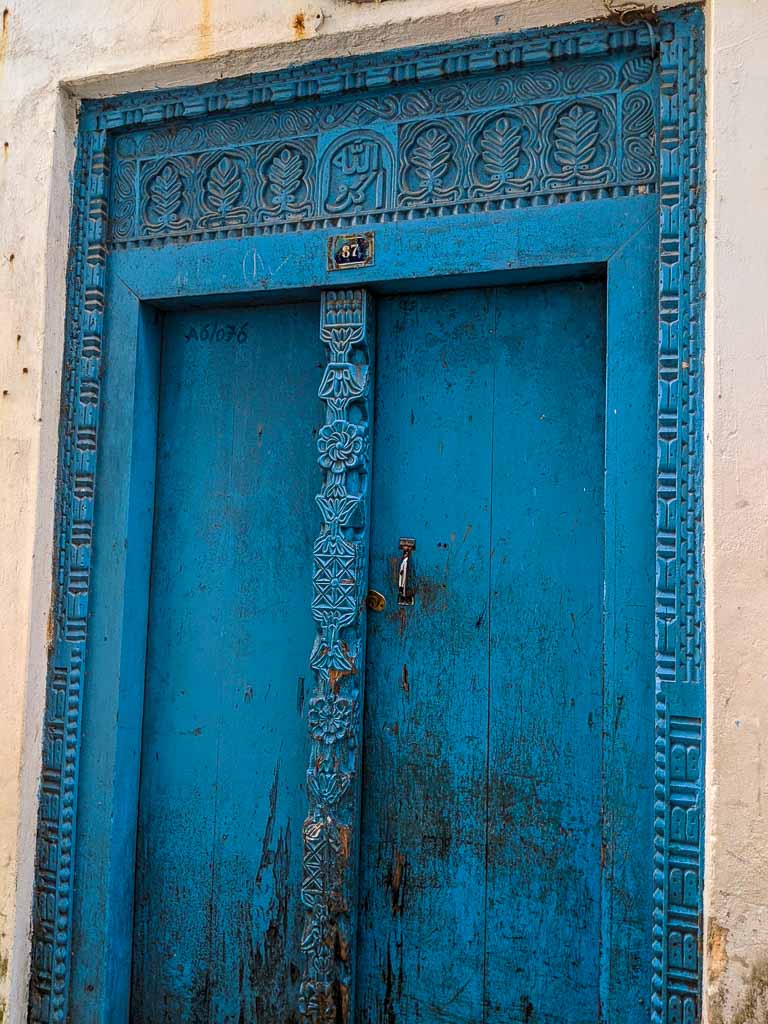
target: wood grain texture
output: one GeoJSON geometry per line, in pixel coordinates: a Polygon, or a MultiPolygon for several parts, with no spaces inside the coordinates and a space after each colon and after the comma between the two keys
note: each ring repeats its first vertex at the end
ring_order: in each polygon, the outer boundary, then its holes
{"type": "MultiPolygon", "coordinates": [[[[609,761],[617,736],[642,726],[651,735],[650,675],[629,674],[619,695],[606,696],[604,684],[605,448],[605,310],[601,283],[446,293],[390,299],[381,303],[370,583],[388,596],[388,611],[369,617],[358,980],[361,1022],[529,1021],[588,1024],[603,1018],[602,944],[610,941],[608,921],[620,917],[623,941],[633,947],[649,940],[648,922],[624,912],[624,895],[604,883],[609,861],[603,774],[619,774],[625,781],[614,832],[646,835],[625,853],[642,870],[651,836],[650,792],[639,798],[623,765],[609,761]],[[394,598],[393,561],[400,535],[415,536],[415,607],[398,609],[394,598]]],[[[627,970],[610,998],[624,1021],[647,1020],[647,974],[627,970]]],[[[640,566],[648,556],[648,536],[634,547],[640,566]]],[[[651,584],[646,578],[644,616],[650,623],[651,584]]]]}
{"type": "Polygon", "coordinates": [[[156,495],[138,829],[131,1020],[217,1024],[246,1020],[284,1024],[295,1019],[300,956],[301,828],[306,806],[303,778],[308,752],[302,703],[312,629],[309,615],[313,523],[306,513],[318,483],[312,419],[319,406],[313,370],[322,358],[315,304],[168,316],[163,346],[156,495]]]}

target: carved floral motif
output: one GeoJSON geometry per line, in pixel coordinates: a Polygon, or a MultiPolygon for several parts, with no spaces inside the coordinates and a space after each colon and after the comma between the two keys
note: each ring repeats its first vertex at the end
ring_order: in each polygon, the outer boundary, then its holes
{"type": "Polygon", "coordinates": [[[185,191],[183,179],[174,163],[169,162],[164,164],[160,170],[148,178],[146,187],[147,199],[145,206],[146,226],[148,232],[153,234],[176,230],[183,230],[189,226],[190,220],[179,215],[185,198],[185,191]]]}
{"type": "Polygon", "coordinates": [[[622,196],[641,186],[647,192],[655,177],[656,114],[649,90],[653,87],[654,63],[648,56],[633,53],[610,61],[585,60],[522,71],[509,70],[471,80],[415,87],[399,93],[358,97],[351,101],[253,113],[167,131],[143,129],[117,139],[111,235],[114,244],[136,239],[209,237],[212,230],[268,231],[300,221],[351,224],[383,218],[391,211],[424,208],[462,212],[461,202],[507,200],[520,203],[530,196],[563,190],[569,200],[597,186],[617,186],[622,196]],[[135,204],[136,176],[142,202],[135,204]]]}
{"type": "Polygon", "coordinates": [[[472,120],[468,125],[468,133],[472,150],[476,155],[474,163],[470,164],[470,196],[478,197],[522,195],[532,190],[536,155],[532,141],[536,136],[536,111],[522,110],[509,110],[472,120]]]}
{"type": "Polygon", "coordinates": [[[306,173],[307,161],[305,154],[295,145],[278,146],[263,165],[261,187],[259,193],[263,207],[262,216],[268,219],[276,217],[292,218],[300,216],[310,211],[308,199],[309,192],[306,173]]]}
{"type": "Polygon", "coordinates": [[[317,441],[320,465],[336,474],[341,473],[357,464],[364,450],[364,431],[355,424],[338,419],[320,428],[317,441]]]}
{"type": "Polygon", "coordinates": [[[353,719],[354,703],[347,698],[320,696],[310,702],[308,721],[310,732],[314,739],[327,743],[332,743],[350,736],[353,719]]]}
{"type": "Polygon", "coordinates": [[[460,173],[458,137],[451,122],[432,123],[411,125],[403,133],[401,139],[401,190],[400,201],[403,206],[455,201],[460,195],[459,181],[460,173]]]}
{"type": "Polygon", "coordinates": [[[330,355],[318,393],[326,404],[326,419],[317,436],[319,461],[326,474],[317,502],[322,515],[321,531],[315,543],[312,610],[318,630],[310,661],[316,680],[316,690],[309,703],[307,718],[312,745],[307,780],[309,807],[303,830],[303,870],[302,901],[307,911],[301,947],[307,959],[298,1004],[305,1024],[344,1020],[351,1000],[353,964],[340,951],[348,948],[354,936],[355,854],[352,848],[358,811],[354,796],[354,782],[359,776],[359,739],[365,630],[360,595],[365,593],[367,549],[369,394],[373,350],[371,300],[362,290],[323,292],[321,308],[321,335],[330,355]]]}
{"type": "Polygon", "coordinates": [[[615,121],[612,102],[580,101],[560,106],[549,113],[545,130],[543,162],[546,172],[544,180],[547,185],[554,188],[567,186],[606,183],[619,178],[614,164],[615,150],[615,121]]]}
{"type": "Polygon", "coordinates": [[[220,226],[244,222],[249,218],[250,212],[247,204],[248,188],[246,172],[241,160],[225,153],[219,157],[215,157],[204,179],[202,205],[206,212],[199,218],[202,227],[220,226]]]}

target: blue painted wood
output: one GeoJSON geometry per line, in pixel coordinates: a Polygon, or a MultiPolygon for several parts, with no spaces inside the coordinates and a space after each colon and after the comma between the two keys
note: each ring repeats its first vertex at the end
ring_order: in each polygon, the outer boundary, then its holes
{"type": "MultiPolygon", "coordinates": [[[[127,1019],[132,943],[132,886],[126,890],[125,878],[133,879],[143,689],[146,643],[136,643],[136,636],[145,637],[152,535],[161,318],[157,311],[139,304],[136,295],[112,278],[107,325],[118,323],[125,333],[110,354],[101,383],[105,397],[100,428],[100,463],[95,485],[111,498],[102,505],[93,530],[93,600],[89,612],[90,643],[83,688],[94,697],[84,702],[81,795],[75,872],[87,897],[74,903],[73,958],[70,1013],[73,1020],[94,1022],[127,1019]]],[[[87,507],[89,482],[85,474],[78,479],[80,517],[87,507]]]]}
{"type": "MultiPolygon", "coordinates": [[[[638,503],[607,514],[622,479],[605,471],[606,403],[604,290],[598,283],[433,294],[380,301],[380,342],[374,463],[371,584],[388,596],[388,611],[369,616],[358,981],[361,1021],[647,1021],[649,965],[622,956],[650,943],[650,889],[626,891],[619,882],[645,870],[652,833],[652,796],[624,757],[639,733],[647,762],[652,725],[650,652],[635,652],[617,692],[607,687],[605,619],[629,636],[651,625],[654,583],[650,572],[653,454],[647,445],[634,455],[638,434],[629,427],[615,464],[637,463],[630,477],[638,503]],[[610,518],[614,546],[620,529],[625,573],[634,571],[635,605],[604,605],[607,526],[610,518]],[[397,608],[393,576],[397,537],[415,536],[416,605],[397,608]],[[600,954],[614,940],[610,967],[600,954]]],[[[648,425],[653,398],[649,331],[644,354],[635,351],[636,423],[648,425]]],[[[628,356],[623,346],[608,358],[614,373],[622,373],[628,356]]]]}
{"type": "MultiPolygon", "coordinates": [[[[371,282],[385,290],[462,284],[503,283],[505,274],[564,274],[587,263],[608,271],[608,349],[641,307],[615,297],[636,292],[637,268],[627,256],[658,204],[650,192],[660,189],[658,235],[640,249],[661,257],[653,298],[657,333],[656,706],[653,940],[650,955],[654,1024],[698,1018],[702,856],[703,620],[701,553],[701,393],[703,160],[702,20],[698,11],[683,9],[661,15],[653,30],[604,23],[327,63],[196,88],[84,104],[75,176],[56,542],[55,627],[44,734],[30,1008],[32,1022],[65,1021],[72,996],[73,1020],[124,1021],[132,895],[124,880],[132,876],[137,798],[137,709],[141,704],[142,654],[130,645],[146,612],[147,508],[142,496],[152,483],[152,466],[141,445],[152,432],[152,358],[121,359],[149,338],[147,302],[204,302],[210,296],[274,298],[331,284],[324,258],[329,234],[364,221],[375,229],[377,263],[364,271],[345,272],[345,287],[371,282]],[[348,133],[373,132],[375,180],[357,210],[330,212],[340,201],[334,147],[348,133]],[[273,174],[291,117],[307,159],[314,144],[299,121],[308,111],[329,126],[304,166],[311,202],[287,188],[278,210],[273,174]],[[127,223],[133,196],[142,196],[133,214],[140,235],[108,240],[109,224],[127,223]],[[126,194],[119,185],[131,160],[143,163],[138,193],[126,194]],[[642,169],[653,122],[660,129],[651,177],[642,169]],[[540,105],[548,110],[536,141],[525,134],[540,105]],[[117,150],[136,124],[141,153],[117,150]],[[110,368],[121,362],[127,377],[110,396],[110,368]],[[601,64],[619,78],[604,86],[592,74],[601,64]],[[659,73],[646,80],[643,70],[655,47],[659,73]],[[550,89],[558,95],[518,95],[519,86],[550,89]],[[598,146],[583,114],[587,107],[598,120],[598,146]],[[141,400],[132,399],[142,378],[151,384],[141,400]],[[422,198],[418,166],[432,182],[422,198]],[[276,125],[260,136],[253,117],[276,125]],[[396,163],[387,164],[385,144],[396,145],[396,163]]],[[[621,642],[615,641],[617,680],[621,673],[621,642]]],[[[622,950],[617,928],[609,949],[622,950]]]]}
{"type": "Polygon", "coordinates": [[[387,598],[386,611],[369,616],[361,858],[358,984],[361,1022],[482,1019],[486,913],[484,904],[488,713],[488,643],[487,616],[490,520],[494,293],[454,292],[380,300],[379,343],[372,504],[370,583],[387,598]],[[402,536],[414,538],[415,606],[397,606],[398,541],[402,536]]]}
{"type": "Polygon", "coordinates": [[[282,1024],[296,1019],[296,984],[300,970],[301,825],[307,805],[302,781],[308,754],[303,707],[312,630],[309,616],[313,522],[307,511],[317,484],[312,435],[318,407],[315,369],[321,357],[315,304],[167,316],[163,343],[156,494],[138,825],[131,1020],[220,1024],[251,1019],[282,1024]]]}
{"type": "MultiPolygon", "coordinates": [[[[127,828],[136,806],[135,783],[139,768],[130,764],[137,740],[118,746],[109,715],[131,722],[144,677],[137,669],[122,675],[120,690],[104,687],[114,661],[133,637],[133,618],[119,631],[124,579],[142,578],[125,549],[121,516],[138,517],[141,506],[136,502],[124,504],[105,503],[97,520],[97,560],[109,553],[116,566],[100,573],[92,625],[95,679],[101,679],[98,699],[86,702],[89,739],[83,748],[83,778],[90,788],[83,809],[80,865],[95,885],[84,888],[78,907],[77,948],[88,949],[88,959],[75,964],[77,976],[73,983],[73,1013],[95,1015],[76,1019],[120,1020],[127,1011],[127,975],[131,949],[131,891],[126,891],[125,878],[133,876],[133,843],[110,825],[110,806],[121,806],[127,828]],[[123,765],[114,777],[109,765],[123,765]],[[114,913],[103,914],[104,905],[114,907],[114,913]]],[[[654,199],[614,202],[621,215],[608,218],[599,203],[486,216],[487,228],[466,218],[458,235],[436,223],[431,229],[440,245],[424,247],[417,225],[395,225],[383,235],[393,254],[390,265],[413,276],[398,287],[438,286],[449,265],[460,271],[459,282],[478,280],[476,251],[482,241],[500,247],[518,225],[521,245],[511,274],[529,276],[557,272],[556,268],[538,270],[536,264],[549,254],[550,263],[564,262],[572,274],[580,271],[580,256],[604,262],[609,272],[609,310],[614,300],[637,322],[642,301],[652,292],[652,253],[636,243],[644,224],[647,237],[653,234],[654,199]],[[630,308],[625,297],[635,294],[641,279],[647,288],[630,308]],[[578,249],[578,238],[592,241],[578,249]],[[418,277],[419,267],[430,277],[418,277]]],[[[141,300],[165,288],[189,297],[210,291],[238,293],[245,241],[214,244],[203,260],[186,261],[183,249],[167,248],[158,262],[148,252],[114,254],[110,266],[107,336],[111,355],[104,380],[105,416],[101,432],[108,451],[98,483],[102,493],[124,494],[126,480],[141,493],[142,461],[130,439],[131,420],[120,412],[128,406],[141,332],[136,329],[141,300]]],[[[306,239],[286,266],[278,258],[271,282],[306,286],[317,274],[306,239]]],[[[147,430],[153,421],[150,391],[135,428],[147,430]]],[[[624,330],[625,318],[609,315],[608,339],[624,330]]],[[[269,243],[278,257],[280,238],[262,242],[262,253],[269,243]]],[[[645,315],[653,319],[653,310],[645,308],[645,315]]],[[[141,358],[151,362],[151,350],[141,358]]]]}
{"type": "Polygon", "coordinates": [[[607,292],[606,438],[604,700],[613,713],[605,733],[604,812],[603,940],[601,946],[601,1002],[605,1020],[647,1020],[651,1003],[653,965],[647,960],[648,921],[653,919],[652,893],[647,886],[648,835],[643,825],[656,797],[645,767],[653,756],[650,708],[653,702],[653,654],[646,640],[653,627],[653,610],[647,597],[656,584],[651,555],[655,544],[653,517],[648,511],[654,502],[654,428],[649,412],[655,397],[653,274],[657,263],[654,225],[648,223],[617,253],[608,265],[607,292]]]}
{"type": "Polygon", "coordinates": [[[312,613],[318,629],[309,661],[315,678],[306,716],[311,746],[307,777],[308,813],[303,826],[303,874],[300,897],[306,911],[301,950],[307,956],[297,1005],[303,1021],[351,1021],[355,1016],[354,976],[357,922],[357,865],[359,850],[361,714],[364,699],[365,615],[369,538],[370,466],[373,417],[372,388],[375,334],[373,299],[363,288],[322,292],[320,334],[328,356],[318,392],[325,406],[325,417],[317,432],[318,461],[323,470],[323,483],[316,500],[323,520],[313,551],[313,586],[312,613]]]}

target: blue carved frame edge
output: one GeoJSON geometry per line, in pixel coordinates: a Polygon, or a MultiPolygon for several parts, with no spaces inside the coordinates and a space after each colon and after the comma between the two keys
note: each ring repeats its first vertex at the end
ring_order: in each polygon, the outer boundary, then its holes
{"type": "MultiPolygon", "coordinates": [[[[500,67],[547,66],[566,58],[597,55],[622,46],[640,47],[642,33],[659,61],[659,305],[657,450],[655,835],[652,1024],[695,1024],[701,1017],[704,701],[704,587],[702,563],[704,196],[704,23],[700,9],[687,6],[663,12],[656,21],[625,26],[604,22],[530,31],[516,35],[331,61],[192,88],[86,102],[82,105],[74,176],[55,525],[54,586],[54,633],[47,684],[35,884],[29,1020],[48,1024],[67,1020],[82,689],[89,594],[106,264],[109,245],[111,135],[131,125],[179,124],[208,115],[409,84],[470,76],[500,67]]],[[[427,207],[418,216],[437,213],[427,207]]]]}

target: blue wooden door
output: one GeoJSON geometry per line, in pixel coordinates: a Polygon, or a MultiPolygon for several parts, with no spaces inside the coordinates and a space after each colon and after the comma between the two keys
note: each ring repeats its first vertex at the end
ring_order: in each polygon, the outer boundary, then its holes
{"type": "Polygon", "coordinates": [[[320,417],[316,383],[323,354],[318,332],[317,304],[168,315],[163,339],[158,455],[137,850],[131,1018],[137,1024],[228,1024],[241,1021],[280,1024],[295,1020],[300,959],[301,826],[306,812],[304,779],[309,747],[301,711],[313,630],[310,614],[312,544],[316,528],[311,511],[318,480],[313,430],[320,417]]]}
{"type": "MultiPolygon", "coordinates": [[[[635,373],[643,353],[607,353],[604,281],[578,281],[378,297],[368,583],[385,601],[369,600],[362,743],[347,754],[362,770],[362,798],[343,827],[360,866],[357,886],[353,864],[334,882],[335,860],[309,885],[306,841],[315,825],[330,826],[328,802],[307,812],[307,772],[343,770],[336,734],[319,761],[308,726],[313,555],[319,426],[326,415],[317,396],[325,362],[316,303],[166,315],[162,354],[154,531],[139,804],[131,1010],[133,1024],[284,1024],[336,1019],[306,1008],[306,965],[324,957],[315,915],[347,914],[353,929],[332,951],[356,986],[349,999],[334,982],[328,997],[340,1022],[354,1005],[353,1024],[644,1023],[648,1015],[649,789],[637,769],[650,764],[651,668],[635,649],[652,613],[617,577],[647,576],[650,510],[617,497],[618,482],[652,470],[652,452],[630,425],[647,420],[652,406],[651,376],[635,373]],[[612,404],[621,389],[622,364],[635,387],[624,409],[612,404]],[[400,590],[404,539],[414,542],[403,596],[400,590]]],[[[350,369],[331,345],[332,371],[346,382],[350,369]]]]}
{"type": "MultiPolygon", "coordinates": [[[[609,960],[618,963],[610,998],[623,1024],[648,1019],[645,967],[647,928],[633,895],[612,882],[612,857],[619,848],[621,878],[641,877],[650,852],[633,827],[644,797],[621,752],[648,711],[648,683],[639,667],[628,674],[620,697],[605,694],[606,331],[603,284],[593,282],[445,292],[380,299],[369,585],[386,597],[386,608],[369,613],[364,735],[357,985],[360,1024],[434,1024],[438,1022],[592,1024],[603,1018],[609,960]],[[398,604],[399,540],[405,536],[417,543],[409,562],[413,604],[398,604]]],[[[649,557],[643,543],[637,543],[638,559],[649,557]]],[[[633,545],[631,534],[610,544],[633,545]]]]}

